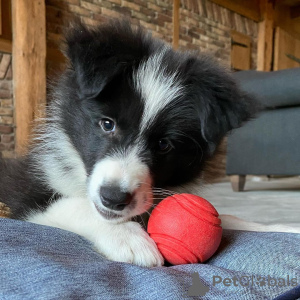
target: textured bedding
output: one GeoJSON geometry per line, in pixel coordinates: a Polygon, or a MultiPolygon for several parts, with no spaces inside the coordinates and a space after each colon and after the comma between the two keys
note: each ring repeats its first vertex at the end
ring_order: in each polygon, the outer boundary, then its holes
{"type": "Polygon", "coordinates": [[[229,299],[297,299],[300,295],[300,235],[289,233],[264,233],[224,230],[223,238],[218,252],[206,264],[201,264],[148,268],[144,268],[129,264],[109,261],[96,252],[88,241],[73,233],[54,228],[13,220],[0,218],[0,255],[1,259],[0,276],[0,299],[111,299],[229,299]]]}

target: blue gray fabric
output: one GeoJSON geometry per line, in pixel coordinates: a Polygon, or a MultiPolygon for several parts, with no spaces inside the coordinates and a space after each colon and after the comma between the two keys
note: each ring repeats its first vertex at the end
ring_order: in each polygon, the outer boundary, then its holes
{"type": "Polygon", "coordinates": [[[281,107],[294,106],[300,106],[300,83],[300,68],[294,68],[292,69],[288,69],[271,72],[261,72],[252,70],[250,71],[243,71],[232,74],[242,89],[252,94],[258,98],[267,108],[281,107]]]}
{"type": "Polygon", "coordinates": [[[255,299],[297,299],[300,295],[300,235],[289,233],[263,233],[225,230],[220,248],[213,258],[204,264],[185,265],[168,267],[144,268],[128,264],[109,261],[96,252],[90,243],[83,238],[73,233],[54,228],[8,219],[0,219],[0,254],[1,258],[0,277],[0,300],[13,299],[107,299],[143,299],[228,299],[232,300],[255,299]]]}
{"type": "Polygon", "coordinates": [[[254,120],[249,122],[242,127],[235,130],[228,136],[227,158],[226,171],[227,175],[286,175],[288,176],[300,174],[300,140],[299,136],[300,120],[300,68],[295,68],[271,72],[245,71],[234,73],[234,76],[241,88],[246,92],[254,95],[267,109],[254,120]]]}
{"type": "Polygon", "coordinates": [[[291,107],[265,111],[256,119],[247,123],[242,127],[232,131],[228,136],[226,173],[229,175],[236,174],[245,175],[249,174],[262,175],[300,175],[300,134],[298,129],[300,128],[300,106],[298,107],[291,107]]]}

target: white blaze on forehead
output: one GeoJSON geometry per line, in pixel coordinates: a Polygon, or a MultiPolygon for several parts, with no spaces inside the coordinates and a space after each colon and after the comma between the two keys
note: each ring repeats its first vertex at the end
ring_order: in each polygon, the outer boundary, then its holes
{"type": "Polygon", "coordinates": [[[117,184],[125,192],[132,192],[145,182],[149,182],[150,174],[148,166],[144,163],[138,155],[139,151],[138,146],[134,146],[124,151],[118,151],[114,153],[106,158],[100,161],[96,164],[90,179],[89,188],[91,194],[98,193],[100,186],[113,184],[117,184]]]}
{"type": "Polygon", "coordinates": [[[134,79],[135,87],[140,94],[145,105],[140,127],[141,132],[151,125],[152,122],[160,111],[164,109],[172,100],[183,94],[183,86],[179,80],[178,76],[178,72],[171,73],[166,70],[163,60],[165,53],[168,48],[166,46],[165,50],[151,56],[139,66],[134,75],[134,79]]]}

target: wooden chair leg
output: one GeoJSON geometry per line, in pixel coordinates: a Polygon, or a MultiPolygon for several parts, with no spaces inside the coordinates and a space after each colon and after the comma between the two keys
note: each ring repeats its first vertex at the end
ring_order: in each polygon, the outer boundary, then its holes
{"type": "Polygon", "coordinates": [[[233,191],[237,192],[242,191],[243,191],[245,185],[246,179],[246,175],[231,175],[230,178],[231,183],[233,191]]]}

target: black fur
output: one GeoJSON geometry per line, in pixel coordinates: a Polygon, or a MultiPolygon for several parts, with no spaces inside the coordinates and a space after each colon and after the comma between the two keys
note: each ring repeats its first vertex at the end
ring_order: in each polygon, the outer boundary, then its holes
{"type": "MultiPolygon", "coordinates": [[[[161,41],[155,40],[141,29],[134,30],[128,23],[116,21],[91,30],[80,24],[72,28],[66,36],[66,54],[69,59],[69,66],[53,88],[54,99],[52,105],[55,109],[54,114],[60,114],[57,120],[48,120],[45,128],[58,125],[70,139],[84,163],[88,176],[96,163],[116,148],[127,148],[139,134],[139,126],[144,106],[140,96],[133,87],[132,74],[144,60],[154,53],[160,52],[165,46],[161,41]],[[99,128],[99,120],[106,117],[114,118],[118,125],[118,131],[113,137],[104,134],[99,128]]],[[[176,99],[156,116],[154,122],[143,134],[146,144],[140,155],[150,168],[154,184],[161,187],[181,185],[191,181],[200,175],[207,159],[211,157],[222,138],[232,129],[240,126],[254,115],[257,107],[251,98],[240,91],[229,74],[208,57],[189,53],[175,52],[170,48],[165,51],[163,62],[166,72],[172,74],[176,71],[185,91],[184,94],[176,99]],[[162,138],[167,138],[171,142],[173,149],[166,154],[159,153],[158,142],[162,138]]],[[[36,167],[35,161],[40,149],[33,144],[30,153],[25,157],[13,162],[1,163],[0,170],[0,202],[4,202],[11,208],[14,218],[22,218],[31,210],[42,209],[46,207],[51,196],[59,197],[60,191],[53,188],[45,181],[45,170],[36,167]]],[[[64,166],[63,174],[67,177],[74,166],[64,166]]],[[[58,160],[63,159],[58,152],[54,152],[58,160]]],[[[46,139],[40,143],[50,142],[46,139]]]]}
{"type": "Polygon", "coordinates": [[[54,192],[41,182],[37,171],[35,174],[31,174],[29,158],[24,158],[4,161],[0,159],[0,201],[8,205],[12,213],[11,217],[16,219],[24,217],[25,215],[33,210],[39,209],[43,210],[54,192]]]}

